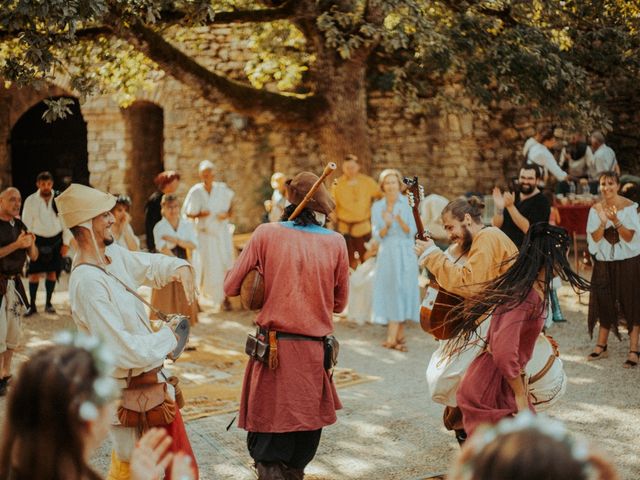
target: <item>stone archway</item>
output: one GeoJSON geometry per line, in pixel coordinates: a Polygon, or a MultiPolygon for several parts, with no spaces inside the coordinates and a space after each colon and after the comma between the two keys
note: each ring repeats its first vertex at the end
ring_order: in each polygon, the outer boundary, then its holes
{"type": "Polygon", "coordinates": [[[46,104],[42,101],[33,106],[20,117],[12,128],[10,136],[11,165],[12,185],[19,189],[24,198],[35,191],[35,178],[41,171],[49,171],[54,175],[55,189],[63,189],[71,182],[88,184],[89,180],[87,142],[87,128],[77,99],[72,98],[73,103],[70,107],[73,113],[65,118],[48,123],[41,118],[47,108],[46,104]]]}
{"type": "Polygon", "coordinates": [[[130,211],[132,219],[132,226],[136,233],[144,233],[144,208],[147,198],[156,190],[152,180],[157,174],[164,170],[163,160],[164,154],[164,116],[162,108],[153,103],[145,101],[138,101],[122,111],[125,123],[126,167],[124,182],[128,189],[127,193],[131,196],[132,206],[130,211]]]}

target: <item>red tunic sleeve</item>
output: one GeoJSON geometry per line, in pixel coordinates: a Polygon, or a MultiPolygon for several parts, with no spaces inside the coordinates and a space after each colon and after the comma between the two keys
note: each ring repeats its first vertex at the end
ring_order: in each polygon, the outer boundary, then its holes
{"type": "Polygon", "coordinates": [[[226,296],[236,296],[240,294],[241,284],[248,272],[259,264],[259,253],[261,241],[261,230],[259,226],[254,232],[249,241],[230,270],[226,272],[223,288],[226,296]]]}

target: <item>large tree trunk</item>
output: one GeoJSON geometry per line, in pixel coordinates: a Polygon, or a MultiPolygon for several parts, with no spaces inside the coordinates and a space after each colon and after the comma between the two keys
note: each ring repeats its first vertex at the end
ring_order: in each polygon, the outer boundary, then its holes
{"type": "Polygon", "coordinates": [[[330,83],[324,84],[320,94],[326,99],[327,108],[322,112],[317,121],[318,129],[318,139],[321,150],[327,160],[341,164],[347,154],[353,154],[358,157],[363,171],[369,173],[372,163],[372,153],[367,122],[366,63],[363,58],[354,58],[347,61],[340,61],[330,67],[331,74],[324,74],[330,79],[330,83]]]}

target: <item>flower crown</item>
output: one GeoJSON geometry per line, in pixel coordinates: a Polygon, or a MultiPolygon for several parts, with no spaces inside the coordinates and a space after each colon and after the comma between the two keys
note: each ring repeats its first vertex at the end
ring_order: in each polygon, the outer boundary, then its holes
{"type": "Polygon", "coordinates": [[[90,354],[98,374],[97,378],[93,381],[93,388],[90,397],[82,402],[79,407],[78,412],[79,417],[85,421],[91,421],[97,419],[99,414],[98,408],[120,397],[121,393],[117,383],[110,375],[113,369],[114,363],[114,357],[110,350],[96,337],[80,332],[62,331],[55,335],[54,340],[55,344],[72,346],[83,349],[90,354]]]}
{"type": "MultiPolygon", "coordinates": [[[[490,444],[499,438],[509,434],[526,430],[534,430],[567,446],[574,460],[583,466],[584,478],[591,478],[591,464],[589,460],[589,447],[585,440],[571,435],[565,425],[542,414],[534,414],[527,410],[514,417],[505,418],[493,426],[481,427],[470,440],[468,447],[477,455],[490,444]]],[[[473,462],[473,457],[464,465],[463,469],[467,474],[466,478],[472,478],[473,462]]]]}

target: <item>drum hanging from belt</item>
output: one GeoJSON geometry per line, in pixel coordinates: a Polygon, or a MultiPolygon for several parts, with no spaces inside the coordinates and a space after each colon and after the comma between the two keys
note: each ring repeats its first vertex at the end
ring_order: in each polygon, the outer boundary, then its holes
{"type": "Polygon", "coordinates": [[[260,272],[256,269],[252,269],[244,278],[241,285],[240,295],[242,306],[249,310],[258,310],[262,308],[264,304],[264,279],[260,272]]]}

